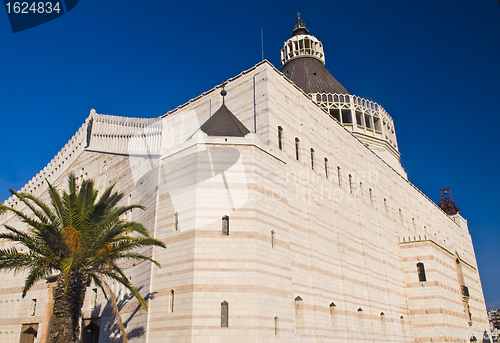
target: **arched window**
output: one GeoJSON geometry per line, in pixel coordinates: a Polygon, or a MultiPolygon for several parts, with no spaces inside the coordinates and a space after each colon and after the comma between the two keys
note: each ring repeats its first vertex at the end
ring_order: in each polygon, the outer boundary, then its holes
{"type": "Polygon", "coordinates": [[[174,290],[172,289],[170,290],[169,305],[169,312],[172,313],[174,312],[174,290]]]}
{"type": "Polygon", "coordinates": [[[340,187],[341,185],[341,170],[340,166],[337,167],[338,171],[338,181],[340,187]]]}
{"type": "Polygon", "coordinates": [[[314,171],[314,149],[312,148],[310,149],[311,163],[311,167],[314,171]]]}
{"type": "Polygon", "coordinates": [[[278,316],[275,316],[274,319],[274,330],[275,336],[278,336],[279,328],[279,320],[278,316]]]}
{"type": "MultiPolygon", "coordinates": [[[[132,209],[128,211],[127,216],[127,221],[132,221],[132,209]]],[[[127,205],[130,206],[131,204],[131,194],[129,194],[127,202],[127,205]]]]}
{"type": "Polygon", "coordinates": [[[325,167],[325,175],[327,179],[329,178],[328,169],[328,159],[326,158],[324,159],[325,167]]]}
{"type": "Polygon", "coordinates": [[[304,314],[303,299],[299,296],[298,296],[294,299],[295,305],[295,314],[296,328],[302,327],[304,323],[304,314]]]}
{"type": "Polygon", "coordinates": [[[426,282],[426,277],[424,265],[422,262],[418,262],[420,263],[417,263],[417,267],[419,282],[426,282]]]}
{"type": "Polygon", "coordinates": [[[280,126],[278,126],[278,141],[279,149],[282,150],[283,150],[283,145],[282,141],[283,137],[283,128],[280,126]]]}
{"type": "Polygon", "coordinates": [[[223,301],[221,304],[221,327],[228,327],[228,303],[227,301],[223,301]]]}
{"type": "Polygon", "coordinates": [[[330,311],[331,323],[331,327],[334,328],[335,328],[336,320],[336,313],[335,308],[336,306],[334,302],[331,302],[329,306],[330,311]]]}
{"type": "Polygon", "coordinates": [[[295,142],[296,156],[296,160],[300,160],[299,149],[300,148],[299,144],[300,140],[297,138],[295,138],[295,142]]]}
{"type": "Polygon", "coordinates": [[[380,318],[383,331],[386,331],[387,330],[385,317],[385,313],[383,312],[380,313],[380,318]]]}
{"type": "Polygon", "coordinates": [[[359,328],[363,328],[365,327],[365,323],[364,319],[363,310],[360,306],[357,310],[358,322],[358,326],[359,328]]]}
{"type": "Polygon", "coordinates": [[[179,212],[175,212],[174,215],[174,230],[177,231],[178,231],[179,226],[178,213],[179,212]]]}
{"type": "Polygon", "coordinates": [[[350,193],[353,193],[352,182],[352,176],[353,175],[349,174],[349,183],[350,193]]]}
{"type": "Polygon", "coordinates": [[[274,250],[275,244],[275,231],[273,230],[271,230],[271,241],[272,247],[274,250]]]}
{"type": "Polygon", "coordinates": [[[229,217],[227,215],[222,217],[222,235],[227,236],[229,236],[229,217]]]}

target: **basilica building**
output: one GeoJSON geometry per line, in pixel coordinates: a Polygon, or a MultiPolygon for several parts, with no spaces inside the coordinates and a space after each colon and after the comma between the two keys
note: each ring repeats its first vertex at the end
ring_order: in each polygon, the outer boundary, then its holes
{"type": "MultiPolygon", "coordinates": [[[[125,219],[141,222],[155,238],[162,240],[168,248],[151,248],[143,252],[160,262],[161,269],[148,262],[123,264],[128,276],[148,301],[149,311],[142,310],[137,300],[117,285],[114,289],[130,343],[206,342],[215,343],[300,342],[462,342],[481,341],[489,324],[474,249],[466,221],[459,212],[449,214],[409,182],[401,164],[394,120],[381,105],[350,92],[326,69],[323,43],[309,32],[302,18],[296,20],[292,34],[281,50],[281,71],[265,60],[161,116],[153,119],[121,117],[90,112],[88,118],[52,161],[20,189],[48,201],[47,181],[62,189],[70,172],[82,180],[90,177],[101,191],[115,183],[115,189],[125,194],[124,204],[142,204],[146,210],[132,210],[125,219]]],[[[23,275],[3,274],[0,289],[0,343],[37,342],[49,343],[48,330],[51,314],[53,281],[40,282],[22,299],[23,275]]],[[[90,285],[85,296],[82,342],[122,342],[110,305],[96,286],[90,285]]],[[[9,213],[0,216],[0,223],[23,228],[9,213]]],[[[13,196],[4,203],[19,210],[25,210],[13,196]]],[[[0,242],[0,248],[7,248],[7,242],[0,242]]]]}

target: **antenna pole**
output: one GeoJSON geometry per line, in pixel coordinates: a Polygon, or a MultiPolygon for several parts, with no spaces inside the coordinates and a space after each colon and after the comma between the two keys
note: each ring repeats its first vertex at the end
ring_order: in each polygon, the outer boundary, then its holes
{"type": "Polygon", "coordinates": [[[261,42],[262,56],[262,60],[264,60],[264,55],[263,40],[263,28],[261,28],[261,42]]]}

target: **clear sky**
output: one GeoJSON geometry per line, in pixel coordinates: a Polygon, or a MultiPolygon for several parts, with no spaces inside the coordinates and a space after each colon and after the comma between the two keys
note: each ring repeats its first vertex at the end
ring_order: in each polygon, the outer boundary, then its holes
{"type": "Polygon", "coordinates": [[[11,32],[6,12],[0,9],[0,200],[9,198],[8,188],[19,189],[50,161],[84,122],[92,107],[99,113],[123,116],[157,117],[261,61],[261,27],[264,34],[264,56],[279,69],[280,48],[290,36],[296,12],[300,11],[311,33],[324,43],[327,68],[350,92],[380,103],[394,119],[402,162],[410,181],[435,202],[439,201],[439,189],[448,186],[468,223],[474,244],[488,309],[500,307],[500,271],[499,267],[500,221],[499,151],[497,147],[500,127],[500,3],[496,0],[424,0],[418,1],[388,0],[230,1],[115,1],[82,0],[72,11],[46,24],[15,34],[11,32]]]}

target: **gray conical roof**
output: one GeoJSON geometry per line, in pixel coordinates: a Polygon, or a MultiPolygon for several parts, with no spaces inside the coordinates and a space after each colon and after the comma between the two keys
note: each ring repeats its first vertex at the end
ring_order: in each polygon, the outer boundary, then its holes
{"type": "Polygon", "coordinates": [[[342,84],[328,71],[320,60],[312,57],[300,56],[288,62],[283,68],[282,72],[287,77],[306,93],[337,93],[350,94],[342,84]]]}
{"type": "Polygon", "coordinates": [[[223,102],[221,107],[202,125],[200,129],[208,135],[211,136],[240,137],[243,137],[250,132],[231,112],[223,102]]]}

